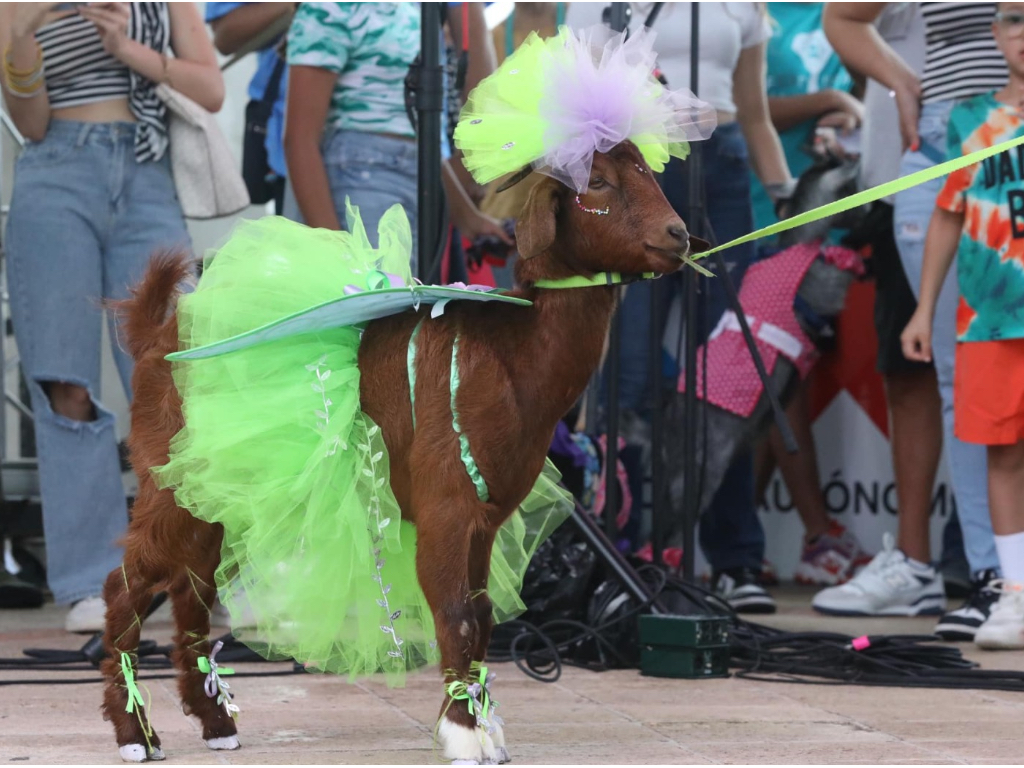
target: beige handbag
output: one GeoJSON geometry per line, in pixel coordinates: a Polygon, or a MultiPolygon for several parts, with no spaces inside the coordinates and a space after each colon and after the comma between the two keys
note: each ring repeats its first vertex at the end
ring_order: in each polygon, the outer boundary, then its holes
{"type": "Polygon", "coordinates": [[[250,205],[249,194],[230,148],[213,115],[192,100],[165,84],[157,84],[156,94],[167,106],[169,145],[172,172],[182,210],[187,218],[208,219],[226,216],[239,212],[250,205]]]}

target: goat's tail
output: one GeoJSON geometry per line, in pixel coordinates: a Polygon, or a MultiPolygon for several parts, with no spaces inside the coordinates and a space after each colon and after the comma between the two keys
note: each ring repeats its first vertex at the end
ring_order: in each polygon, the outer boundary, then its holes
{"type": "Polygon", "coordinates": [[[164,251],[153,256],[141,281],[131,289],[131,298],[111,303],[124,333],[126,350],[136,359],[160,343],[161,337],[159,330],[168,320],[179,293],[178,286],[186,279],[195,275],[192,255],[182,252],[164,251]]]}

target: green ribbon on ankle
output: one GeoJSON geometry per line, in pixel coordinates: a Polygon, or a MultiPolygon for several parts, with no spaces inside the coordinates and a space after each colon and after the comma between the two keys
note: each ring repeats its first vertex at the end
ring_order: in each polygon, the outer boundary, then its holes
{"type": "Polygon", "coordinates": [[[121,668],[128,694],[128,701],[126,707],[126,712],[133,713],[137,704],[141,710],[144,704],[143,699],[136,682],[129,654],[121,652],[121,668]]]}

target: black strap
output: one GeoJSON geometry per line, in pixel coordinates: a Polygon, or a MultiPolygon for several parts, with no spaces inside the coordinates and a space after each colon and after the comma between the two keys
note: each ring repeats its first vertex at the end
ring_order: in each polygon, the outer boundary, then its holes
{"type": "Polygon", "coordinates": [[[275,54],[276,58],[275,65],[261,101],[266,105],[272,106],[277,100],[284,69],[286,64],[285,59],[279,54],[275,54]]]}
{"type": "Polygon", "coordinates": [[[656,21],[665,3],[663,2],[655,2],[644,23],[644,28],[651,28],[656,21]]]}

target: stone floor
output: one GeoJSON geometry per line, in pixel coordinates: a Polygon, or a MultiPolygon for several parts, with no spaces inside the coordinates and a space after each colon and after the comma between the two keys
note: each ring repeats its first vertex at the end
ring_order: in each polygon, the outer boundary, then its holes
{"type": "MultiPolygon", "coordinates": [[[[855,764],[1021,763],[1024,759],[1024,694],[957,690],[929,690],[774,684],[736,679],[688,681],[645,678],[632,671],[594,673],[569,668],[554,685],[532,682],[511,665],[494,665],[510,749],[517,764],[701,764],[716,763],[855,764]]],[[[389,689],[378,683],[347,684],[339,679],[312,675],[262,678],[237,678],[232,683],[242,709],[240,751],[230,753],[206,751],[195,723],[180,713],[173,681],[149,681],[152,720],[162,737],[168,764],[427,764],[440,762],[431,749],[431,730],[441,695],[434,672],[415,675],[406,689],[389,689]]],[[[112,731],[99,714],[100,685],[1,685],[4,681],[28,677],[22,673],[0,672],[0,764],[119,764],[112,731]]],[[[809,592],[790,588],[780,592],[780,613],[766,622],[790,630],[832,630],[849,634],[929,632],[932,620],[887,619],[881,620],[825,619],[808,610],[809,592]]],[[[84,639],[62,633],[63,612],[51,606],[35,611],[0,611],[0,657],[17,657],[25,647],[79,648],[84,639]]],[[[987,668],[1024,670],[1024,652],[986,653],[964,644],[964,652],[987,668]]],[[[145,636],[164,642],[170,636],[165,606],[147,626],[145,636]]],[[[286,665],[234,665],[240,670],[288,669],[286,665]]],[[[43,680],[54,673],[36,672],[32,676],[43,680]]],[[[58,677],[94,677],[88,673],[58,677]]]]}

